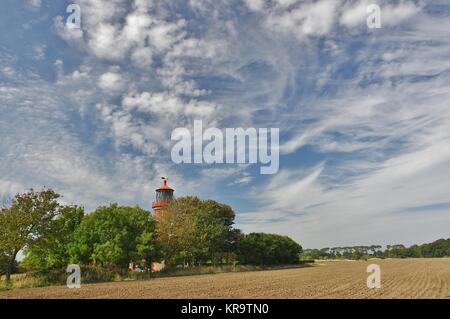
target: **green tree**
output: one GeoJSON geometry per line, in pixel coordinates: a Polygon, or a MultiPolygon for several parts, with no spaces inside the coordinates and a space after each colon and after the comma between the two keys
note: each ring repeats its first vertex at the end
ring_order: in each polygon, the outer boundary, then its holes
{"type": "Polygon", "coordinates": [[[234,249],[237,237],[232,227],[234,223],[235,214],[230,206],[211,200],[205,200],[207,201],[202,201],[200,206],[194,215],[195,232],[197,240],[195,246],[197,250],[196,258],[201,262],[210,261],[214,264],[221,263],[224,258],[234,249]]]}
{"type": "Polygon", "coordinates": [[[361,250],[355,249],[352,253],[351,259],[356,260],[360,260],[363,256],[363,252],[362,254],[361,250]]]}
{"type": "Polygon", "coordinates": [[[302,251],[302,247],[289,237],[274,234],[258,233],[252,233],[247,235],[240,241],[238,251],[238,259],[241,264],[265,265],[286,264],[293,264],[298,263],[300,254],[302,251]]]}
{"type": "Polygon", "coordinates": [[[234,222],[235,214],[231,207],[212,200],[203,201],[197,197],[183,197],[172,201],[162,214],[157,226],[159,238],[164,248],[164,253],[166,260],[169,264],[177,264],[181,263],[188,265],[200,264],[210,262],[214,264],[224,262],[229,262],[232,258],[233,252],[240,237],[240,232],[232,227],[234,222]]]}
{"type": "MultiPolygon", "coordinates": [[[[432,257],[445,257],[450,256],[450,239],[440,239],[431,243],[420,245],[422,246],[414,247],[417,248],[415,249],[420,251],[420,256],[431,258],[432,257]]],[[[415,246],[411,247],[409,248],[411,249],[415,246]]]]}
{"type": "Polygon", "coordinates": [[[61,206],[56,200],[61,196],[50,189],[37,192],[31,191],[23,194],[19,194],[15,196],[10,207],[0,209],[0,256],[7,261],[3,265],[7,280],[9,280],[19,251],[36,243],[43,237],[50,233],[55,222],[55,218],[61,214],[61,206]]]}
{"type": "Polygon", "coordinates": [[[6,272],[6,271],[8,267],[9,260],[6,254],[0,252],[0,277],[7,273],[6,272]]]}
{"type": "Polygon", "coordinates": [[[155,235],[155,222],[150,212],[137,207],[118,206],[116,203],[111,205],[99,207],[97,210],[89,214],[85,215],[81,223],[75,232],[73,240],[69,245],[69,252],[71,257],[71,261],[75,263],[100,265],[125,269],[130,261],[139,261],[145,258],[149,264],[159,258],[159,250],[155,235]]]}
{"type": "Polygon", "coordinates": [[[74,206],[61,206],[60,215],[55,218],[53,227],[52,228],[47,235],[41,237],[38,241],[26,248],[24,252],[25,258],[22,264],[24,267],[32,269],[48,269],[67,266],[70,262],[69,245],[73,240],[74,232],[81,222],[84,215],[84,210],[82,207],[74,206]]]}
{"type": "Polygon", "coordinates": [[[386,252],[387,257],[394,258],[406,258],[407,256],[407,250],[405,246],[401,244],[398,244],[394,245],[389,245],[387,246],[388,250],[386,252]]]}

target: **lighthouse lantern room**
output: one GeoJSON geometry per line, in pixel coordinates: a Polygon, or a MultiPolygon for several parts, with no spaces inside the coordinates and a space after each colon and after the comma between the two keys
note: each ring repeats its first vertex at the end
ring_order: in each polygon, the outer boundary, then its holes
{"type": "Polygon", "coordinates": [[[174,189],[168,186],[167,183],[167,178],[163,177],[161,179],[163,180],[163,184],[160,188],[156,189],[156,198],[152,203],[152,207],[155,211],[155,215],[158,216],[163,208],[166,207],[173,198],[174,189]]]}

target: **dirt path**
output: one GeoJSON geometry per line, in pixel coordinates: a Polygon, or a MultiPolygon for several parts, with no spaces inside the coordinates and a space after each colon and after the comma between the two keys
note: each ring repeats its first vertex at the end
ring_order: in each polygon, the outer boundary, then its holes
{"type": "Polygon", "coordinates": [[[398,259],[361,261],[333,261],[318,263],[312,267],[280,270],[179,277],[161,278],[150,280],[82,285],[81,289],[69,289],[65,286],[44,288],[22,289],[0,293],[0,298],[450,298],[450,259],[412,259],[402,260],[398,259]],[[367,275],[366,268],[371,263],[380,264],[382,289],[368,289],[366,285],[367,275]]]}

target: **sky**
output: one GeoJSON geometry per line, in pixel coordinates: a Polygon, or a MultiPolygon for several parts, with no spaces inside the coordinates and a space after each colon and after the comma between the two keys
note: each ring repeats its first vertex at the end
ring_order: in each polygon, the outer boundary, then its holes
{"type": "Polygon", "coordinates": [[[98,206],[116,202],[125,205],[138,205],[149,210],[161,176],[167,176],[176,196],[194,195],[230,204],[236,212],[236,226],[247,233],[261,231],[291,236],[303,246],[310,248],[376,244],[423,243],[450,236],[450,5],[448,1],[314,0],[107,0],[2,0],[0,14],[0,198],[5,203],[16,194],[34,188],[50,187],[63,195],[63,202],[83,205],[88,213],[98,206]],[[258,164],[176,164],[171,159],[171,132],[178,127],[192,128],[194,120],[202,120],[205,127],[280,128],[280,168],[277,174],[261,176],[258,164]],[[381,9],[381,29],[368,29],[366,22],[368,4],[377,3],[381,9]],[[69,28],[66,22],[70,14],[65,10],[73,2],[81,7],[81,29],[69,28]]]}

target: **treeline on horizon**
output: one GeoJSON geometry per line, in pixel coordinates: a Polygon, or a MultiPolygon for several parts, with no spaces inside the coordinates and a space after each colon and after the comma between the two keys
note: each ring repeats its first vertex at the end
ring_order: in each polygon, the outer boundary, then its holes
{"type": "Polygon", "coordinates": [[[381,245],[359,246],[326,248],[318,249],[305,249],[301,254],[301,260],[328,259],[351,259],[356,260],[372,258],[435,258],[450,257],[450,238],[448,239],[440,239],[433,242],[420,245],[414,245],[407,247],[401,244],[391,245],[387,245],[384,250],[381,245]]]}
{"type": "Polygon", "coordinates": [[[303,248],[289,237],[274,234],[258,233],[244,234],[234,226],[235,213],[230,206],[211,200],[202,200],[197,197],[184,197],[173,200],[163,212],[163,218],[156,220],[151,213],[137,206],[131,207],[114,204],[98,207],[95,211],[85,214],[84,208],[74,205],[62,205],[59,201],[60,195],[51,189],[45,189],[39,192],[32,191],[16,195],[10,205],[0,209],[0,276],[5,274],[8,282],[13,272],[40,272],[48,275],[49,271],[57,270],[64,275],[68,264],[77,264],[95,274],[107,269],[116,273],[127,273],[130,261],[138,265],[142,271],[151,271],[150,263],[164,261],[168,267],[187,267],[209,265],[253,265],[264,266],[299,263],[299,256],[303,248]],[[15,258],[19,252],[23,252],[24,258],[19,264],[15,258]]]}

